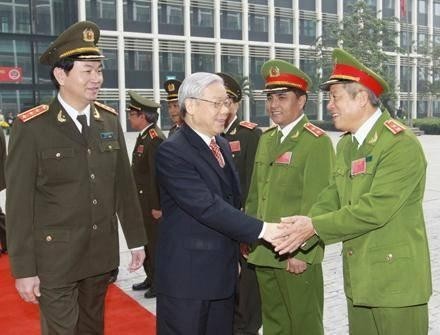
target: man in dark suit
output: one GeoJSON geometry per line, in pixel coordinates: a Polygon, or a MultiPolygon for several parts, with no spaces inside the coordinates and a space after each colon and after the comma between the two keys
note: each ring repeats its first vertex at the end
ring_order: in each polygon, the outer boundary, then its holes
{"type": "MultiPolygon", "coordinates": [[[[242,204],[245,204],[249,188],[253,170],[254,161],[259,139],[262,133],[257,124],[247,121],[241,121],[237,115],[242,97],[242,91],[240,86],[236,80],[230,75],[223,73],[216,73],[223,79],[226,91],[232,102],[229,108],[229,114],[225,124],[225,130],[223,135],[228,141],[236,168],[239,175],[242,197],[242,204]]],[[[254,265],[247,263],[246,259],[249,252],[249,246],[246,244],[240,244],[241,254],[240,261],[241,268],[237,293],[236,308],[234,315],[234,334],[237,335],[245,334],[250,335],[257,335],[262,323],[260,295],[254,265]]]]}
{"type": "MultiPolygon", "coordinates": [[[[6,186],[5,179],[4,168],[6,157],[6,144],[4,132],[2,128],[0,128],[0,191],[4,190],[6,186]]],[[[6,253],[7,250],[6,235],[5,216],[1,207],[0,208],[0,257],[2,253],[6,253]]]]}
{"type": "Polygon", "coordinates": [[[186,77],[179,90],[179,104],[184,123],[180,130],[160,146],[156,158],[156,164],[161,193],[161,204],[163,217],[159,231],[156,262],[157,318],[157,330],[159,335],[172,334],[204,335],[217,334],[227,335],[232,333],[234,302],[234,294],[238,273],[239,251],[238,242],[252,242],[261,237],[270,241],[282,233],[278,225],[264,223],[260,220],[247,216],[241,210],[240,187],[228,143],[219,135],[223,130],[231,102],[227,95],[221,77],[211,73],[196,73],[186,77]]]}
{"type": "Polygon", "coordinates": [[[151,100],[141,96],[135,92],[129,91],[130,101],[128,112],[129,120],[132,128],[140,132],[135,145],[132,156],[132,169],[136,184],[145,227],[147,233],[148,243],[145,247],[146,256],[143,266],[147,276],[145,280],[132,286],[133,290],[146,290],[144,297],[149,298],[155,297],[155,292],[153,284],[155,265],[154,267],[155,249],[157,238],[157,229],[162,213],[160,207],[159,192],[159,188],[156,181],[155,162],[155,158],[158,147],[164,141],[165,137],[159,127],[157,126],[158,114],[157,110],[160,105],[151,100]]]}
{"type": "Polygon", "coordinates": [[[52,66],[51,77],[58,91],[57,97],[48,105],[41,105],[19,114],[11,133],[6,169],[7,193],[6,197],[8,250],[13,275],[16,279],[16,287],[23,301],[39,304],[42,329],[42,334],[104,334],[104,302],[111,270],[118,266],[119,258],[118,217],[132,255],[128,270],[133,271],[141,267],[145,256],[143,247],[147,242],[123,133],[116,111],[112,108],[95,101],[103,81],[102,70],[102,54],[96,46],[101,31],[93,22],[82,21],[71,26],[57,38],[41,56],[40,63],[52,66]]]}

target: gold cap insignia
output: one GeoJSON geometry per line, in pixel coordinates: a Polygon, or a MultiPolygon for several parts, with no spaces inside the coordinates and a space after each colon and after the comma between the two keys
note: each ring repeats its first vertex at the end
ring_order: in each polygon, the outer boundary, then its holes
{"type": "Polygon", "coordinates": [[[174,91],[175,89],[175,85],[173,83],[169,83],[167,87],[168,89],[168,91],[174,91]]]}
{"type": "Polygon", "coordinates": [[[278,67],[276,66],[274,66],[270,68],[270,71],[269,76],[272,77],[278,77],[280,75],[280,71],[278,67]]]}
{"type": "Polygon", "coordinates": [[[90,28],[86,28],[83,32],[83,41],[86,42],[94,42],[94,33],[92,29],[90,28]]]}

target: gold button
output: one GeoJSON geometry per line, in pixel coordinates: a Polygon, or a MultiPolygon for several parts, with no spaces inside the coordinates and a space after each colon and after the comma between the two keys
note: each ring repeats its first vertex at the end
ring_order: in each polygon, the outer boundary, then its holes
{"type": "Polygon", "coordinates": [[[92,173],[90,176],[90,177],[93,181],[95,179],[95,175],[92,173]]]}
{"type": "Polygon", "coordinates": [[[112,145],[108,145],[108,149],[112,149],[112,145]]]}
{"type": "Polygon", "coordinates": [[[47,235],[46,237],[46,241],[49,242],[53,241],[52,240],[52,236],[51,235],[47,235]]]}
{"type": "Polygon", "coordinates": [[[60,158],[61,157],[61,153],[57,152],[55,156],[57,157],[55,158],[60,158]]]}
{"type": "Polygon", "coordinates": [[[349,250],[348,252],[348,256],[352,256],[353,254],[353,250],[349,250]]]}
{"type": "Polygon", "coordinates": [[[92,150],[90,148],[88,150],[87,148],[87,152],[90,156],[92,152],[92,150]]]}
{"type": "Polygon", "coordinates": [[[97,205],[98,202],[97,199],[93,199],[92,202],[93,205],[97,205]]]}
{"type": "Polygon", "coordinates": [[[393,255],[391,253],[389,254],[385,257],[386,261],[391,261],[393,259],[393,255]]]}
{"type": "Polygon", "coordinates": [[[139,190],[139,194],[143,194],[143,190],[139,190]]]}
{"type": "Polygon", "coordinates": [[[95,223],[92,227],[93,230],[97,230],[98,228],[98,227],[95,223]]]}

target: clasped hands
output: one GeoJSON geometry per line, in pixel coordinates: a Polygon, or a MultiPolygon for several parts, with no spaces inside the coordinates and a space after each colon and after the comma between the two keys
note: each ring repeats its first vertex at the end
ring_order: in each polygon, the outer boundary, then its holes
{"type": "Polygon", "coordinates": [[[305,241],[312,237],[315,233],[311,218],[304,216],[292,216],[281,218],[281,223],[271,223],[267,224],[266,230],[262,238],[274,246],[274,251],[281,255],[293,252],[304,244],[305,241]]]}

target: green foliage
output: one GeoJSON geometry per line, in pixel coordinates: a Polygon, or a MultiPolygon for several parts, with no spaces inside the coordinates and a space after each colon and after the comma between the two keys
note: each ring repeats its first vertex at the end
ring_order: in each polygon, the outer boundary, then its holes
{"type": "Polygon", "coordinates": [[[387,105],[394,105],[394,101],[396,97],[394,90],[394,80],[395,76],[393,68],[391,65],[390,58],[385,51],[390,52],[404,52],[398,46],[396,39],[398,34],[395,30],[395,25],[399,20],[394,17],[381,19],[377,18],[377,13],[364,1],[358,1],[349,7],[350,15],[345,15],[342,21],[326,25],[323,36],[317,39],[315,46],[317,52],[318,64],[318,69],[322,68],[322,72],[318,71],[314,79],[322,83],[322,76],[326,79],[331,70],[330,52],[326,50],[329,47],[334,48],[339,46],[346,50],[358,59],[364,64],[385,78],[390,85],[391,89],[390,93],[385,96],[382,96],[382,100],[391,100],[387,105]],[[334,45],[334,41],[338,41],[338,45],[334,45]]]}
{"type": "Polygon", "coordinates": [[[417,127],[425,132],[425,134],[438,135],[440,134],[440,118],[424,118],[420,119],[415,119],[413,122],[414,126],[417,127]]]}

